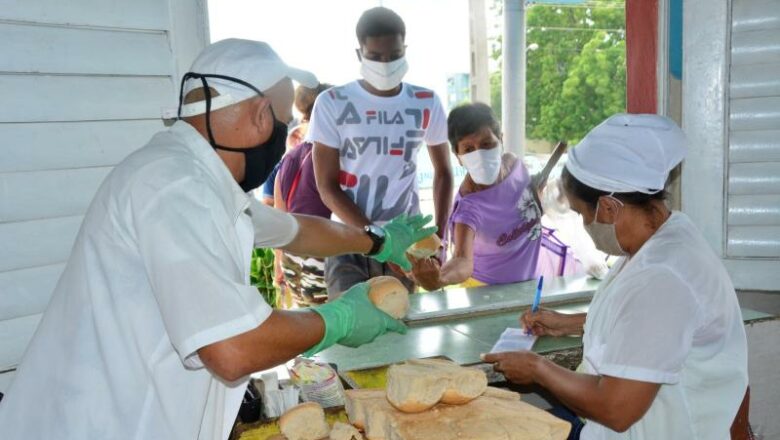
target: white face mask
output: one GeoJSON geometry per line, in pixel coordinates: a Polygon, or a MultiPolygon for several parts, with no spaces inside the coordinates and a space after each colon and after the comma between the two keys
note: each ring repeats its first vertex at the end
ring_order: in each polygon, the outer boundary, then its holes
{"type": "Polygon", "coordinates": [[[361,61],[361,75],[370,85],[378,90],[384,91],[391,90],[398,86],[401,82],[408,69],[408,65],[405,56],[390,62],[380,62],[368,60],[362,56],[361,61]]]}
{"type": "Polygon", "coordinates": [[[501,164],[502,145],[499,143],[496,147],[489,149],[481,149],[459,156],[464,166],[475,183],[483,185],[490,185],[496,182],[500,172],[501,164]]]}
{"type": "MultiPolygon", "coordinates": [[[[591,223],[584,225],[586,231],[591,237],[597,249],[610,255],[622,256],[627,254],[621,247],[616,234],[616,227],[614,223],[612,224],[599,223],[597,220],[599,205],[597,201],[596,213],[595,211],[594,219],[591,223]]],[[[609,197],[618,202],[621,207],[623,203],[610,195],[609,197]]]]}

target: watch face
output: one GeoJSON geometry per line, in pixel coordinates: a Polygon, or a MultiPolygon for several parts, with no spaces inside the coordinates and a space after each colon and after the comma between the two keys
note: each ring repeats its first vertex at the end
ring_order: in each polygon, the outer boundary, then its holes
{"type": "Polygon", "coordinates": [[[380,227],[372,224],[367,226],[367,230],[372,234],[379,237],[384,238],[384,230],[380,227]]]}

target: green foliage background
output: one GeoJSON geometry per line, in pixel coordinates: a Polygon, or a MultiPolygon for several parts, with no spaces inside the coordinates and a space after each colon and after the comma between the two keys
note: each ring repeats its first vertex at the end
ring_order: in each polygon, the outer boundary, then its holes
{"type": "MultiPolygon", "coordinates": [[[[582,5],[556,6],[541,4],[526,6],[526,45],[537,49],[527,51],[526,94],[526,135],[529,139],[566,140],[571,144],[576,143],[592,128],[611,114],[625,111],[626,101],[625,13],[623,0],[586,0],[582,5]]],[[[491,104],[497,115],[501,115],[501,70],[491,73],[491,104]]],[[[501,62],[501,42],[499,38],[494,41],[492,57],[501,62]]],[[[500,16],[502,1],[496,0],[493,8],[500,16]]]]}
{"type": "Polygon", "coordinates": [[[250,284],[256,287],[267,303],[273,308],[277,308],[278,304],[278,292],[273,282],[274,278],[274,253],[272,249],[260,248],[256,248],[253,252],[251,261],[250,272],[250,284]]]}

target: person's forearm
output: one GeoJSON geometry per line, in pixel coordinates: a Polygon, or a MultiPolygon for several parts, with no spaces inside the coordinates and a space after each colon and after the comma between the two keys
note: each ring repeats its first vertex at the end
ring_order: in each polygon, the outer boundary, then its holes
{"type": "Polygon", "coordinates": [[[320,193],[323,203],[346,224],[361,228],[369,224],[369,220],[356,204],[348,197],[340,187],[321,188],[320,193]]]}
{"type": "Polygon", "coordinates": [[[280,174],[277,174],[275,179],[274,194],[274,201],[273,205],[275,208],[285,212],[287,212],[287,208],[286,203],[282,195],[281,189],[280,174]]]}
{"type": "Polygon", "coordinates": [[[536,360],[533,364],[533,381],[548,390],[562,403],[580,416],[597,422],[615,431],[624,432],[645,415],[661,385],[638,382],[604,376],[598,376],[574,372],[558,365],[542,356],[536,356],[536,360]]]}
{"type": "Polygon", "coordinates": [[[294,215],[299,224],[299,232],[295,239],[282,249],[298,255],[304,255],[322,258],[332,256],[357,253],[364,254],[371,250],[373,243],[366,232],[360,228],[335,222],[315,216],[299,215],[294,215]]]}
{"type": "Polygon", "coordinates": [[[584,332],[584,326],[587,314],[588,313],[577,313],[575,314],[568,314],[564,315],[566,318],[566,333],[570,335],[582,335],[584,332]]]}
{"type": "Polygon", "coordinates": [[[560,402],[580,416],[604,424],[611,422],[610,415],[607,410],[609,406],[604,404],[599,388],[600,376],[577,373],[562,367],[542,356],[538,357],[533,369],[533,377],[535,382],[551,392],[560,402]]]}
{"type": "Polygon", "coordinates": [[[275,310],[262,324],[255,329],[202,348],[198,352],[201,361],[213,372],[227,381],[234,381],[255,372],[274,367],[291,359],[320,342],[325,335],[325,323],[318,314],[310,311],[285,311],[275,310]]]}
{"type": "Polygon", "coordinates": [[[440,277],[441,287],[449,285],[462,283],[468,279],[473,274],[473,264],[467,259],[463,257],[453,257],[442,266],[440,277]]]}
{"type": "Polygon", "coordinates": [[[451,172],[448,168],[446,171],[435,171],[434,180],[434,198],[435,220],[438,229],[437,234],[440,238],[444,238],[446,231],[447,222],[449,218],[453,192],[453,177],[451,172]]]}

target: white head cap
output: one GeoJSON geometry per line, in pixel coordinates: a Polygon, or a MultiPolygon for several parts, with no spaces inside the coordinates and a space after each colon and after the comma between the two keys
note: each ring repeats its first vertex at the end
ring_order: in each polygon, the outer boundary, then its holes
{"type": "Polygon", "coordinates": [[[683,160],[687,152],[687,141],[681,129],[670,119],[662,116],[650,114],[618,114],[609,118],[589,132],[582,141],[568,152],[567,169],[577,180],[595,189],[612,193],[637,192],[653,194],[663,190],[670,171],[683,160]]]}
{"type": "MultiPolygon", "coordinates": [[[[316,76],[309,72],[291,67],[285,64],[272,48],[266,42],[238,39],[226,39],[214,43],[206,47],[197,57],[190,68],[190,72],[206,75],[220,75],[235,78],[251,84],[260,91],[265,91],[286,77],[310,88],[316,87],[318,83],[316,76]]],[[[223,79],[206,77],[207,85],[218,92],[220,96],[211,98],[211,110],[216,110],[256,96],[257,92],[237,82],[223,79]]],[[[201,114],[206,112],[205,100],[182,105],[181,112],[182,117],[201,114]]],[[[200,78],[188,78],[183,84],[183,97],[193,90],[204,87],[200,78]]]]}

